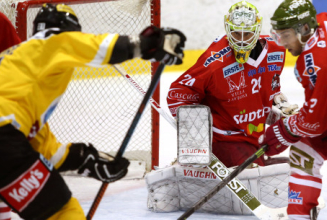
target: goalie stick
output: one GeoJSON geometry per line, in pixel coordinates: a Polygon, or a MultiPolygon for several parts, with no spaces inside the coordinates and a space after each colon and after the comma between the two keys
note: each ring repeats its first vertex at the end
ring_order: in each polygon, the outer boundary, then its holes
{"type": "MultiPolygon", "coordinates": [[[[122,157],[123,153],[124,153],[138,123],[141,117],[148,102],[157,86],[158,83],[162,72],[163,72],[165,65],[164,63],[160,63],[152,79],[149,87],[147,92],[146,92],[144,97],[130,126],[118,151],[115,157],[115,158],[119,158],[122,157]]],[[[109,184],[110,183],[103,182],[95,198],[87,215],[87,220],[91,220],[107,188],[109,184]]]]}
{"type": "MultiPolygon", "coordinates": [[[[270,208],[260,203],[260,202],[244,185],[236,176],[248,166],[245,164],[249,164],[262,155],[263,155],[267,147],[263,146],[254,154],[232,172],[213,154],[211,154],[211,164],[207,167],[222,181],[210,192],[191,208],[184,213],[179,219],[185,219],[196,211],[202,205],[222,188],[227,185],[232,192],[234,194],[252,211],[254,215],[260,219],[265,220],[287,220],[286,207],[282,208],[270,208]],[[200,203],[200,205],[196,205],[200,203]]],[[[176,129],[177,129],[176,121],[162,109],[158,103],[154,100],[150,98],[150,102],[153,108],[162,116],[176,129]]],[[[145,91],[141,88],[139,84],[132,79],[132,77],[127,74],[123,68],[115,64],[114,67],[132,86],[142,94],[145,94],[145,91]]]]}

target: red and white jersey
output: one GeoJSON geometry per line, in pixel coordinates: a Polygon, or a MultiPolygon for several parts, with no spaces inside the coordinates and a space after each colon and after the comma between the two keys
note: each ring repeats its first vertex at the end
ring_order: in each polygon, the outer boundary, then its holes
{"type": "Polygon", "coordinates": [[[304,50],[298,58],[295,68],[295,74],[298,80],[302,85],[305,91],[305,102],[298,114],[290,117],[284,121],[284,122],[288,128],[293,134],[305,137],[312,137],[317,136],[327,131],[327,119],[325,115],[327,112],[327,103],[326,99],[327,91],[327,63],[326,59],[327,49],[326,45],[327,35],[326,29],[327,25],[327,13],[322,13],[316,16],[319,26],[311,38],[306,43],[304,50]]]}
{"type": "Polygon", "coordinates": [[[172,83],[167,98],[168,106],[173,116],[176,116],[176,108],[182,105],[202,104],[210,107],[213,118],[213,123],[214,141],[227,141],[248,142],[258,147],[258,137],[264,133],[265,123],[267,117],[270,111],[274,95],[280,93],[280,87],[279,78],[283,68],[285,60],[285,49],[276,45],[276,43],[268,36],[260,36],[259,40],[266,44],[256,61],[251,58],[243,65],[237,62],[234,56],[234,51],[230,48],[226,35],[217,38],[201,56],[193,66],[172,83]]]}
{"type": "Polygon", "coordinates": [[[0,11],[0,52],[8,48],[21,42],[21,41],[18,36],[15,29],[12,25],[8,18],[3,14],[0,11]]]}

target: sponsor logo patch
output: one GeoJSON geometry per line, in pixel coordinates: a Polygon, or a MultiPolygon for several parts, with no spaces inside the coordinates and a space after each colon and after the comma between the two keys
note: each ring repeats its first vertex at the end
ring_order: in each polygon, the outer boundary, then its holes
{"type": "Polygon", "coordinates": [[[184,177],[191,178],[208,179],[217,179],[216,175],[210,171],[206,172],[204,171],[192,170],[184,169],[183,171],[184,177]]]}
{"type": "Polygon", "coordinates": [[[50,175],[48,168],[39,160],[38,160],[24,173],[20,176],[14,181],[8,185],[0,189],[0,193],[6,200],[10,201],[10,203],[14,209],[20,212],[24,210],[34,199],[39,193],[44,186],[48,179],[50,175]]]}
{"type": "Polygon", "coordinates": [[[178,88],[174,88],[176,89],[170,89],[168,93],[168,99],[171,99],[179,101],[191,101],[195,102],[199,100],[199,94],[192,94],[184,93],[182,89],[178,88]]]}
{"type": "Polygon", "coordinates": [[[268,65],[268,70],[269,72],[276,71],[281,71],[281,69],[282,67],[275,64],[271,64],[273,65],[268,65]]]}
{"type": "Polygon", "coordinates": [[[312,53],[311,53],[304,55],[305,65],[305,71],[303,72],[303,76],[309,77],[309,79],[312,85],[315,86],[317,77],[317,73],[320,69],[320,67],[316,66],[315,66],[313,57],[312,53]]]}
{"type": "Polygon", "coordinates": [[[262,117],[264,117],[265,114],[270,114],[268,113],[272,110],[271,109],[270,107],[265,107],[262,109],[258,109],[255,111],[249,112],[251,113],[246,113],[246,111],[244,110],[241,111],[240,114],[236,115],[233,116],[233,118],[236,123],[236,124],[240,124],[248,122],[251,122],[262,117]]]}
{"type": "Polygon", "coordinates": [[[326,42],[324,41],[319,41],[317,44],[317,46],[321,48],[325,48],[326,46],[326,42]]]}
{"type": "Polygon", "coordinates": [[[229,65],[224,68],[223,69],[224,78],[225,78],[232,75],[242,71],[244,70],[244,66],[241,64],[237,62],[234,63],[229,65]]]}
{"type": "Polygon", "coordinates": [[[284,58],[284,52],[275,52],[271,53],[268,53],[267,59],[267,63],[282,62],[283,62],[284,58]]]}
{"type": "Polygon", "coordinates": [[[217,52],[213,52],[212,50],[211,55],[211,56],[207,58],[204,64],[205,68],[206,67],[212,63],[213,62],[219,60],[217,61],[223,62],[223,56],[230,52],[231,50],[232,49],[228,46],[226,47],[221,50],[217,52]]]}
{"type": "Polygon", "coordinates": [[[296,192],[292,190],[289,190],[288,197],[288,203],[291,204],[303,204],[303,197],[300,197],[301,192],[296,192]]]}

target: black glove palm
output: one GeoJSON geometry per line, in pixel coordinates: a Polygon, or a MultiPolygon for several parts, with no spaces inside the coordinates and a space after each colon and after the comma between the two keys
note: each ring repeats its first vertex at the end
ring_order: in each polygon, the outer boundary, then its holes
{"type": "Polygon", "coordinates": [[[116,159],[110,155],[103,152],[98,152],[91,144],[84,153],[87,157],[82,165],[78,170],[78,173],[87,176],[92,177],[101,181],[106,182],[113,182],[122,178],[127,174],[127,168],[130,164],[128,160],[124,158],[120,158],[116,159]]]}

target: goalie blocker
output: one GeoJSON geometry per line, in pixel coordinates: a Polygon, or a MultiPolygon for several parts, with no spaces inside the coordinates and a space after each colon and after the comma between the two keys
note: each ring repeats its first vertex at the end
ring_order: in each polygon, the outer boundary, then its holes
{"type": "Polygon", "coordinates": [[[184,165],[201,165],[205,166],[211,164],[210,155],[212,151],[212,118],[209,106],[199,105],[186,105],[178,107],[176,117],[177,115],[177,120],[178,156],[178,160],[179,164],[184,165]]]}

